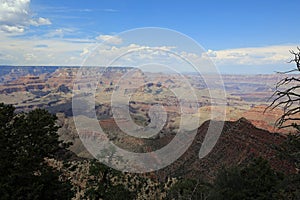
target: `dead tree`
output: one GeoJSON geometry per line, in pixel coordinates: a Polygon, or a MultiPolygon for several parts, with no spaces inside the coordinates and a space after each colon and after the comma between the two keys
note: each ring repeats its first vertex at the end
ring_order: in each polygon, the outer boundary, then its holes
{"type": "Polygon", "coordinates": [[[283,108],[283,113],[281,117],[275,122],[275,127],[282,128],[293,127],[300,131],[300,123],[299,125],[300,119],[300,76],[296,75],[300,73],[300,48],[297,47],[298,52],[292,51],[289,52],[295,57],[288,63],[295,63],[297,67],[289,71],[283,72],[277,72],[283,74],[289,74],[290,75],[280,80],[276,85],[275,91],[271,97],[271,104],[266,108],[272,110],[276,108],[283,108]],[[295,74],[290,74],[288,73],[295,72],[295,74]]]}

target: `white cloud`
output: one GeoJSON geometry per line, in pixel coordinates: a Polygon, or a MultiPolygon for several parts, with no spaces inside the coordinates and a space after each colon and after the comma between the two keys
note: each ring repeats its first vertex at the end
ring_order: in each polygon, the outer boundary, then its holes
{"type": "Polygon", "coordinates": [[[108,12],[118,12],[118,10],[114,9],[103,9],[103,11],[108,12]]]}
{"type": "Polygon", "coordinates": [[[124,41],[121,40],[123,39],[117,36],[109,35],[98,35],[100,36],[96,37],[96,39],[106,43],[109,44],[114,44],[118,45],[116,44],[120,44],[124,41]]]}
{"type": "Polygon", "coordinates": [[[20,26],[17,26],[5,25],[6,24],[0,26],[0,30],[1,30],[8,33],[23,33],[24,31],[24,27],[20,26]]]}
{"type": "Polygon", "coordinates": [[[245,66],[254,65],[271,65],[269,64],[277,65],[281,65],[287,62],[291,57],[289,50],[295,49],[296,45],[292,46],[293,45],[279,45],[277,46],[254,47],[250,48],[242,48],[222,50],[214,51],[210,50],[207,54],[217,65],[247,65],[245,66]]]}
{"type": "Polygon", "coordinates": [[[49,19],[41,17],[37,18],[34,17],[33,14],[30,9],[30,0],[1,0],[0,3],[0,30],[4,32],[11,33],[21,33],[25,31],[30,25],[35,26],[48,25],[52,23],[49,19]]]}
{"type": "MultiPolygon", "coordinates": [[[[160,63],[173,67],[180,71],[190,71],[188,64],[183,60],[185,59],[197,66],[203,71],[211,71],[212,61],[225,72],[228,66],[232,67],[241,72],[250,66],[258,67],[256,68],[259,73],[259,66],[269,66],[264,70],[271,73],[274,71],[281,71],[286,64],[292,57],[288,50],[295,49],[297,45],[291,45],[271,46],[247,48],[216,50],[209,50],[201,54],[193,52],[183,51],[172,46],[148,46],[137,44],[124,44],[117,45],[105,42],[98,46],[95,40],[89,39],[74,38],[65,39],[61,37],[55,37],[13,38],[1,33],[0,38],[1,43],[0,48],[0,64],[25,65],[81,65],[86,57],[87,59],[86,65],[105,65],[115,61],[112,65],[125,66],[137,66],[153,62],[160,63]],[[120,55],[122,58],[117,59],[120,55]]],[[[99,39],[111,39],[115,42],[121,43],[120,39],[115,41],[116,36],[102,35],[99,39]]],[[[63,31],[57,30],[57,34],[63,31]]]]}
{"type": "Polygon", "coordinates": [[[50,25],[51,23],[51,21],[49,19],[40,17],[37,19],[31,19],[30,21],[30,25],[36,26],[45,25],[50,25]]]}
{"type": "Polygon", "coordinates": [[[207,51],[207,56],[212,57],[216,57],[216,52],[210,49],[207,51]]]}
{"type": "Polygon", "coordinates": [[[90,53],[90,50],[89,49],[85,47],[85,49],[84,47],[82,53],[80,53],[80,56],[84,56],[90,53]]]}
{"type": "Polygon", "coordinates": [[[24,59],[27,61],[32,61],[37,59],[35,58],[37,58],[35,54],[31,53],[28,53],[24,54],[24,59]]]}
{"type": "Polygon", "coordinates": [[[67,28],[57,28],[59,29],[51,30],[46,34],[45,33],[45,37],[51,38],[54,37],[59,37],[61,38],[68,34],[76,32],[75,31],[75,29],[67,28]]]}

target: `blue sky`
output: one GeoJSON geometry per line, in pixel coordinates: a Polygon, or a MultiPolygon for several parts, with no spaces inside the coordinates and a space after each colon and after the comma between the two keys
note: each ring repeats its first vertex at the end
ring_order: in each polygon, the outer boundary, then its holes
{"type": "MultiPolygon", "coordinates": [[[[7,6],[7,0],[0,0],[0,39],[7,40],[0,49],[0,64],[14,64],[18,65],[41,64],[47,64],[47,59],[34,61],[35,56],[33,48],[40,46],[46,48],[52,44],[57,44],[57,48],[66,45],[71,45],[64,52],[65,56],[77,57],[84,52],[86,47],[73,44],[81,42],[88,46],[100,35],[114,35],[130,29],[142,27],[159,27],[172,29],[187,35],[195,40],[206,49],[222,72],[253,73],[269,73],[289,67],[286,63],[290,56],[288,50],[300,44],[300,28],[298,24],[298,9],[299,1],[276,1],[261,1],[257,0],[247,1],[230,0],[226,1],[195,1],[160,1],[156,0],[148,1],[128,0],[124,1],[118,0],[78,0],[74,1],[50,0],[16,0],[16,4],[7,6]],[[23,50],[13,49],[11,43],[22,46],[23,50]],[[22,14],[22,9],[29,12],[22,14]],[[71,52],[72,48],[78,48],[71,52]]],[[[66,63],[49,49],[47,57],[53,59],[49,64],[66,65],[75,63],[66,63]]]]}
{"type": "Polygon", "coordinates": [[[64,1],[58,0],[44,1],[46,0],[32,0],[32,6],[40,15],[51,19],[54,28],[72,28],[82,30],[82,36],[87,37],[101,33],[104,34],[112,34],[139,27],[151,26],[169,28],[179,31],[190,36],[200,43],[205,47],[217,50],[221,49],[273,45],[292,44],[300,42],[300,28],[297,24],[299,11],[297,8],[300,2],[298,1],[265,1],[257,0],[249,1],[233,0],[225,1],[221,0],[199,1],[174,1],[167,0],[163,1],[159,0],[145,1],[131,0],[121,1],[112,0],[107,1],[89,0],[64,1]]]}

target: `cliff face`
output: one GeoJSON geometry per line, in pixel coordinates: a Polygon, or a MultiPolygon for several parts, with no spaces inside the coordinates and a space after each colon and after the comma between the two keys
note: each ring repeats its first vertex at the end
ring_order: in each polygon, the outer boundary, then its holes
{"type": "Polygon", "coordinates": [[[207,180],[212,180],[215,176],[218,170],[224,166],[227,167],[240,164],[245,164],[255,157],[261,157],[269,161],[271,166],[276,170],[281,171],[287,174],[296,172],[296,168],[293,162],[279,158],[279,153],[276,147],[277,147],[285,141],[285,137],[279,134],[273,133],[257,128],[244,118],[242,118],[234,122],[225,122],[225,124],[221,135],[217,143],[211,152],[205,157],[201,159],[198,158],[200,148],[209,126],[209,121],[207,121],[200,126],[197,134],[190,148],[175,162],[171,165],[159,171],[159,176],[163,177],[168,176],[180,176],[192,178],[195,177],[202,177],[207,180]]]}
{"type": "MultiPolygon", "coordinates": [[[[11,78],[9,82],[0,85],[0,93],[10,93],[19,92],[47,90],[54,90],[58,88],[62,85],[72,88],[73,84],[73,80],[75,77],[76,73],[76,69],[68,68],[60,68],[62,69],[58,69],[54,72],[49,75],[49,73],[45,73],[36,75],[32,74],[27,74],[23,76],[20,76],[15,79],[11,78]]],[[[14,74],[12,73],[9,75],[11,76],[14,74]]]]}
{"type": "Polygon", "coordinates": [[[45,84],[45,76],[41,76],[25,75],[27,76],[23,76],[16,80],[4,85],[0,86],[0,93],[9,93],[20,92],[24,92],[32,90],[42,90],[48,88],[47,84],[45,84]]]}
{"type": "Polygon", "coordinates": [[[59,86],[64,85],[64,86],[70,88],[68,89],[72,89],[73,85],[73,81],[74,81],[76,77],[77,69],[71,68],[63,68],[57,70],[53,73],[51,75],[47,80],[47,83],[51,89],[57,89],[59,86]]]}

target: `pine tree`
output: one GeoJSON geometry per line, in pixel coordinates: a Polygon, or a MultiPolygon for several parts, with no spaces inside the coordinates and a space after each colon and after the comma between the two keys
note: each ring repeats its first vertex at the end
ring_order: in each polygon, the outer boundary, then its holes
{"type": "Polygon", "coordinates": [[[58,140],[58,136],[57,131],[59,127],[56,124],[56,116],[49,114],[47,111],[40,109],[33,110],[28,113],[14,113],[15,109],[13,106],[0,103],[0,147],[2,151],[0,155],[0,193],[1,199],[71,199],[72,195],[71,186],[68,182],[61,182],[59,179],[59,173],[46,164],[44,158],[47,157],[52,158],[59,149],[63,147],[63,142],[58,140]]]}

